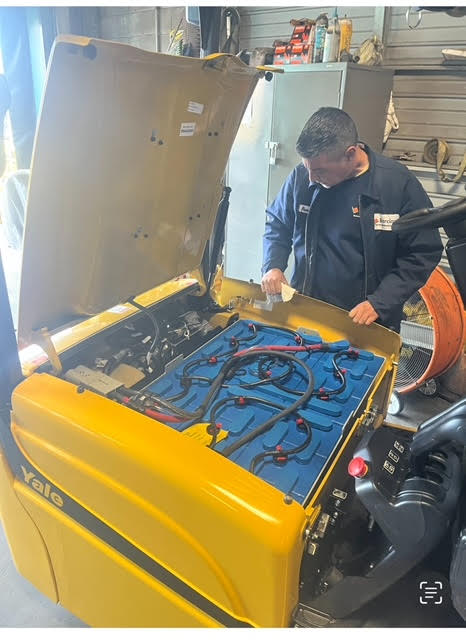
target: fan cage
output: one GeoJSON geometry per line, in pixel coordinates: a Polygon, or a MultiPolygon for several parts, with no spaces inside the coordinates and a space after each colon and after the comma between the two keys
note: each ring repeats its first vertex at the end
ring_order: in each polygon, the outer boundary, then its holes
{"type": "Polygon", "coordinates": [[[401,323],[400,335],[402,339],[402,343],[397,374],[395,382],[395,390],[400,391],[412,386],[423,377],[431,362],[434,350],[434,335],[433,320],[425,302],[420,293],[416,291],[403,306],[403,319],[401,323]]]}

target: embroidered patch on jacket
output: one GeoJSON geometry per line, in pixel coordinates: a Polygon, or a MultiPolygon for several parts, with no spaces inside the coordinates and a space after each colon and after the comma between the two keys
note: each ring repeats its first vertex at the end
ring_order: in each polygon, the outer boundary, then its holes
{"type": "Polygon", "coordinates": [[[392,231],[392,225],[395,221],[399,219],[399,214],[394,214],[374,213],[374,230],[392,231]]]}
{"type": "Polygon", "coordinates": [[[309,213],[310,209],[310,205],[299,204],[298,211],[300,213],[305,213],[305,214],[309,213]]]}

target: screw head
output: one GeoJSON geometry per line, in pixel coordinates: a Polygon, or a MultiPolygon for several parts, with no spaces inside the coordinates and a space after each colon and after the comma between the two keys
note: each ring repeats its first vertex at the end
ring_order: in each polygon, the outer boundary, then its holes
{"type": "Polygon", "coordinates": [[[289,495],[285,495],[284,498],[284,503],[288,505],[292,504],[293,500],[291,496],[289,495]]]}

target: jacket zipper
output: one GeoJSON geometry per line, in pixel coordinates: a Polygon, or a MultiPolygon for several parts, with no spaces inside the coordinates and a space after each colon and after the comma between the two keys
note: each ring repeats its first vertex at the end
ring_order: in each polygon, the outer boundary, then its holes
{"type": "Polygon", "coordinates": [[[358,199],[359,207],[359,213],[361,230],[361,234],[363,250],[364,272],[364,281],[363,300],[367,300],[367,292],[368,288],[367,281],[368,274],[367,265],[367,261],[366,240],[363,219],[362,210],[362,199],[361,194],[358,199]]]}

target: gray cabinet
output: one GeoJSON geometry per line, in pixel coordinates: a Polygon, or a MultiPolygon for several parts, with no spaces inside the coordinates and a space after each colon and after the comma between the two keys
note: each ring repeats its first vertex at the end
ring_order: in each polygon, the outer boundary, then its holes
{"type": "Polygon", "coordinates": [[[392,86],[392,70],[361,66],[349,63],[330,63],[284,67],[284,73],[274,75],[272,81],[260,81],[247,108],[231,152],[228,169],[228,183],[232,188],[226,234],[225,257],[225,272],[228,277],[261,282],[262,240],[266,207],[275,197],[286,178],[300,160],[295,150],[295,143],[306,121],[312,113],[322,106],[340,107],[349,113],[357,125],[360,139],[377,151],[381,150],[388,103],[392,86]]]}

